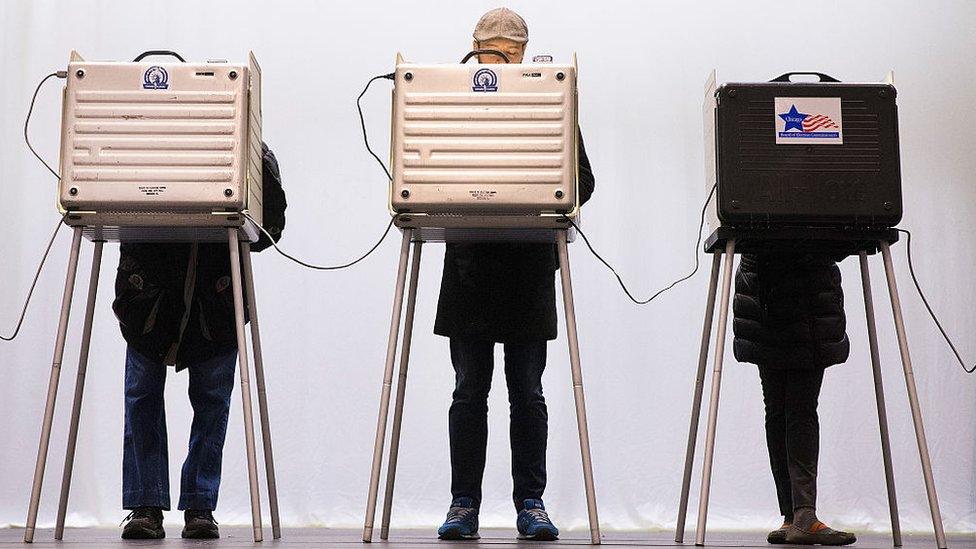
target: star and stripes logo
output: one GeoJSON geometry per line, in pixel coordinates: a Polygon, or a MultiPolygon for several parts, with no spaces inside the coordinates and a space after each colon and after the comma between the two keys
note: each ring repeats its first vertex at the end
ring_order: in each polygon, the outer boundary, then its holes
{"type": "Polygon", "coordinates": [[[840,102],[838,98],[776,98],[776,143],[780,144],[805,142],[812,143],[842,144],[840,102]]]}
{"type": "Polygon", "coordinates": [[[830,117],[821,114],[819,115],[807,116],[802,123],[802,130],[806,132],[812,132],[822,128],[831,129],[835,129],[839,127],[837,126],[830,117]]]}

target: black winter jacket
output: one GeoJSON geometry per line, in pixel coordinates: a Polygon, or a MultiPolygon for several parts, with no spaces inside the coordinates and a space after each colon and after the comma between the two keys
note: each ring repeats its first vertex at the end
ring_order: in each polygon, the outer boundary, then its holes
{"type": "MultiPolygon", "coordinates": [[[[453,338],[488,340],[501,343],[551,340],[556,338],[555,280],[554,274],[558,267],[555,245],[546,243],[449,243],[446,247],[443,272],[434,330],[435,334],[453,338]]],[[[587,202],[594,191],[595,181],[585,150],[581,133],[579,134],[578,157],[578,179],[581,204],[587,202]]]]}
{"type": "Polygon", "coordinates": [[[142,354],[160,362],[177,366],[178,371],[189,364],[206,360],[237,345],[233,293],[231,285],[229,251],[227,243],[193,243],[133,244],[121,245],[121,254],[115,286],[116,296],[112,307],[119,321],[122,334],[127,343],[142,354]]]}
{"type": "MultiPolygon", "coordinates": [[[[115,285],[115,299],[112,306],[124,338],[129,345],[142,354],[157,361],[182,369],[191,364],[207,360],[237,346],[235,316],[228,243],[123,243],[120,248],[120,260],[115,285]]],[[[264,178],[280,176],[274,154],[265,148],[264,157],[264,178]]]]}
{"type": "Polygon", "coordinates": [[[846,321],[840,271],[833,258],[821,255],[778,253],[766,253],[757,255],[743,255],[736,277],[733,307],[734,355],[737,360],[780,369],[809,369],[824,368],[847,361],[850,346],[846,331],[846,321]]]}

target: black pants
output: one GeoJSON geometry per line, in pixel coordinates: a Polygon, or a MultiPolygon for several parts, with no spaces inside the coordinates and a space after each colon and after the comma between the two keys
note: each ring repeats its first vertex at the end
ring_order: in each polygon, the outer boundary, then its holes
{"type": "MultiPolygon", "coordinates": [[[[490,341],[453,339],[450,342],[451,358],[456,374],[456,384],[449,413],[450,448],[452,472],[452,497],[472,497],[476,506],[480,505],[488,435],[487,401],[491,383],[494,360],[494,343],[490,341]]],[[[512,456],[513,500],[517,509],[522,509],[523,499],[541,499],[546,485],[546,457],[548,416],[541,381],[546,362],[547,341],[504,344],[505,371],[510,407],[510,439],[512,456]]]]}
{"type": "Polygon", "coordinates": [[[781,514],[792,523],[795,511],[805,507],[811,510],[816,509],[817,473],[819,449],[819,422],[817,408],[824,373],[823,369],[805,370],[791,370],[760,366],[759,371],[762,385],[765,408],[765,424],[767,444],[781,514]]]}

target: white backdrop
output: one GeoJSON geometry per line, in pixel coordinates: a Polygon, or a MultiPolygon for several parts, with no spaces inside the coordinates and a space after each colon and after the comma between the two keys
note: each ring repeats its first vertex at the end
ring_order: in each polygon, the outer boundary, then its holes
{"type": "MultiPolygon", "coordinates": [[[[967,356],[976,357],[973,276],[976,268],[974,118],[976,3],[932,2],[511,2],[530,24],[529,54],[552,53],[558,61],[580,53],[581,121],[598,186],[586,214],[588,236],[643,294],[688,271],[703,192],[701,101],[704,77],[717,66],[720,80],[764,80],[790,70],[823,70],[843,80],[871,81],[897,71],[906,227],[915,230],[917,268],[933,304],[967,356]]],[[[279,158],[290,203],[284,247],[306,258],[333,263],[356,256],[374,242],[387,221],[385,179],[362,145],[354,101],[368,77],[391,71],[397,50],[416,61],[454,62],[469,49],[473,23],[495,2],[39,2],[0,2],[0,219],[0,330],[10,331],[44,244],[56,221],[53,178],[28,154],[20,133],[30,95],[42,75],[65,67],[71,48],[91,59],[130,59],[145,49],[175,49],[191,59],[242,59],[253,48],[264,69],[264,133],[279,158]]],[[[268,251],[255,258],[283,521],[288,525],[358,526],[363,516],[398,247],[397,234],[357,268],[329,274],[303,270],[268,251]]],[[[606,529],[672,528],[675,518],[707,276],[704,272],[645,308],[633,306],[581,244],[571,245],[600,517],[606,529]]],[[[829,370],[822,396],[821,516],[837,525],[863,530],[889,528],[857,264],[851,258],[843,263],[852,349],[849,363],[829,370]]],[[[431,335],[443,246],[431,245],[424,256],[393,524],[429,528],[439,523],[450,501],[446,418],[453,381],[446,339],[431,335]]],[[[901,243],[894,251],[945,525],[950,532],[976,529],[976,380],[960,372],[913,291],[901,243]]],[[[63,231],[43,275],[23,333],[14,343],[0,343],[0,524],[24,524],[70,237],[63,231]]],[[[123,344],[109,306],[118,246],[106,247],[68,524],[113,526],[120,517],[123,344]]],[[[764,443],[760,389],[754,366],[737,364],[728,351],[710,516],[712,528],[767,528],[779,523],[764,443]]],[[[909,530],[931,530],[880,259],[872,261],[902,526],[909,530]]],[[[547,503],[560,527],[584,529],[586,517],[563,325],[545,378],[551,420],[547,503]]],[[[54,519],[90,256],[90,244],[83,254],[39,523],[50,526],[54,519]]],[[[505,387],[498,370],[491,399],[491,433],[482,520],[485,526],[512,526],[505,387]]],[[[248,523],[249,513],[238,385],[231,413],[218,518],[224,524],[248,523]]],[[[173,500],[175,506],[190,417],[185,375],[171,375],[167,395],[173,500]]],[[[61,82],[50,82],[41,93],[32,123],[33,141],[48,159],[56,161],[61,82]]],[[[381,80],[364,101],[372,141],[384,152],[388,134],[389,83],[381,80]]]]}

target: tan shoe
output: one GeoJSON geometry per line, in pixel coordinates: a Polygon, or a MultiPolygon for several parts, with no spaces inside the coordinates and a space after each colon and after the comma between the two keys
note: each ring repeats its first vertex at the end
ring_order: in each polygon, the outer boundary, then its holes
{"type": "Polygon", "coordinates": [[[831,528],[818,520],[809,531],[792,525],[787,529],[785,541],[787,544],[802,545],[814,545],[839,546],[852,544],[856,542],[856,536],[852,533],[838,531],[831,528]]]}

